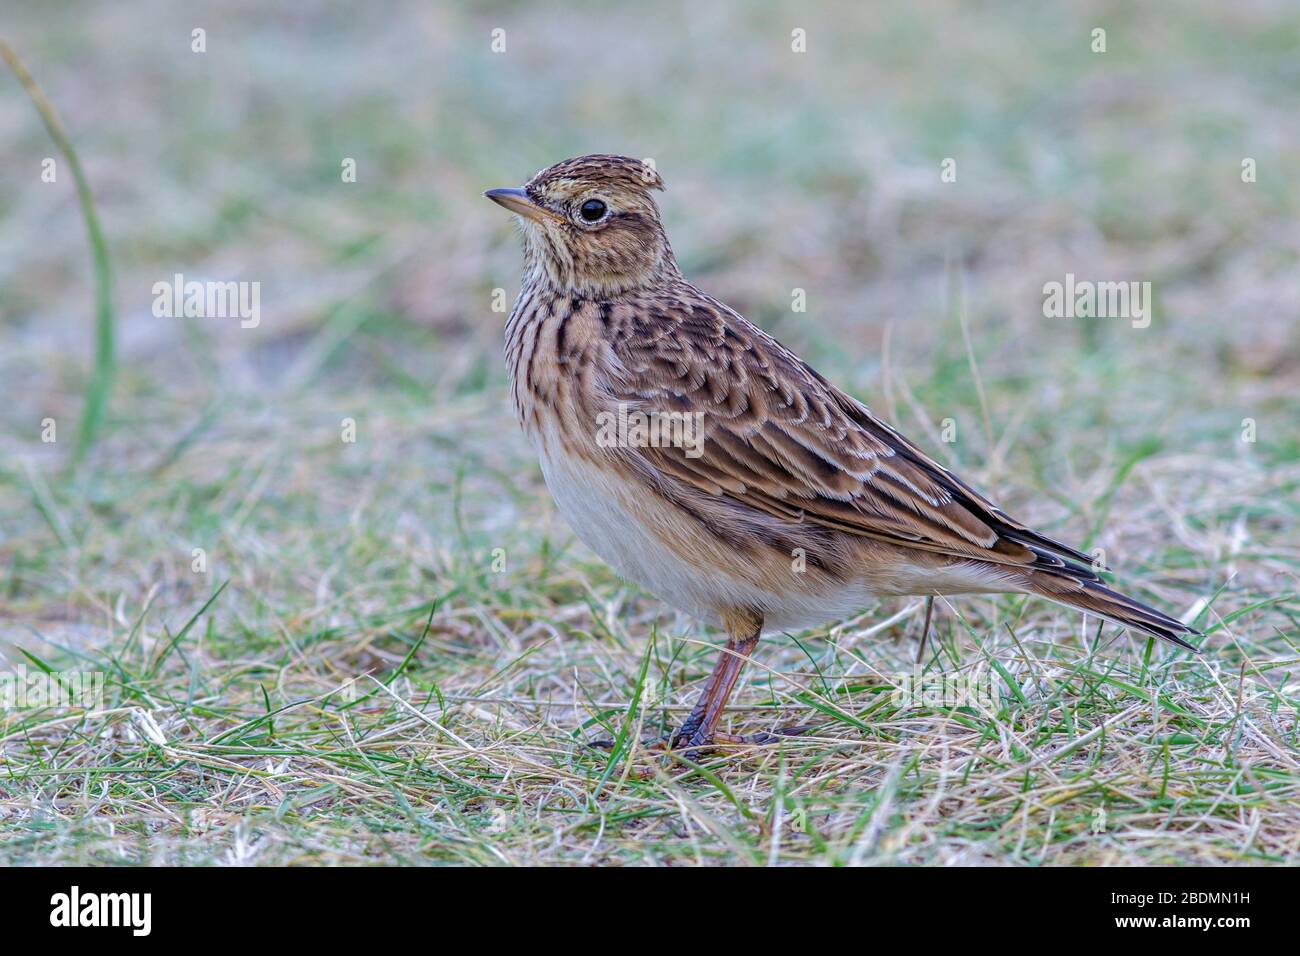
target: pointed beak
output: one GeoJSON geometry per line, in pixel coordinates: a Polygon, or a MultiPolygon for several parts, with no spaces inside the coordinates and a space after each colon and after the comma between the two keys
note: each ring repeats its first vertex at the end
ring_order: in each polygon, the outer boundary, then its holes
{"type": "Polygon", "coordinates": [[[560,215],[532,201],[523,189],[515,188],[498,188],[485,191],[483,195],[510,211],[516,214],[539,223],[548,218],[558,221],[564,221],[560,215]]]}

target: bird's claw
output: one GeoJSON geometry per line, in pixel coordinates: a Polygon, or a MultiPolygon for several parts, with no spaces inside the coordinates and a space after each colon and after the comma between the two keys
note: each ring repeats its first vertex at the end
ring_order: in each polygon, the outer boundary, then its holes
{"type": "MultiPolygon", "coordinates": [[[[705,756],[719,749],[755,746],[768,746],[794,736],[799,736],[815,729],[813,725],[801,725],[778,728],[771,732],[763,731],[747,735],[732,734],[719,731],[704,733],[698,726],[691,727],[689,722],[674,734],[650,737],[641,740],[641,748],[647,751],[678,754],[689,759],[705,756]]],[[[587,742],[589,747],[605,751],[612,751],[616,742],[610,738],[587,742]]]]}

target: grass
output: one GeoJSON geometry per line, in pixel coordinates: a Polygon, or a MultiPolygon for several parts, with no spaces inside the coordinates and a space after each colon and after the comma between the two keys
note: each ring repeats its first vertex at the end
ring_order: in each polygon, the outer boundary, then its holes
{"type": "Polygon", "coordinates": [[[96,284],[71,188],[36,178],[49,144],[19,85],[0,88],[0,167],[24,171],[0,203],[0,541],[0,645],[12,667],[101,670],[108,682],[102,711],[24,709],[0,713],[0,863],[942,864],[1294,864],[1300,861],[1300,750],[1297,746],[1300,474],[1297,259],[1295,12],[1282,6],[1186,4],[1168,25],[1146,10],[1089,9],[1063,21],[1015,4],[925,14],[844,6],[818,19],[777,4],[647,24],[639,6],[587,9],[581,22],[507,6],[484,12],[398,4],[392,16],[360,22],[340,3],[282,20],[236,6],[209,22],[209,54],[189,53],[190,20],[163,3],[128,10],[78,6],[14,15],[10,36],[60,112],[95,197],[117,279],[118,364],[113,402],[77,470],[75,441],[41,442],[41,420],[76,421],[96,391],[96,284]],[[693,762],[652,760],[635,743],[680,721],[712,664],[717,637],[615,578],[559,519],[508,407],[493,289],[516,289],[519,257],[511,227],[477,195],[569,154],[611,148],[658,158],[667,226],[688,274],[759,322],[1017,515],[1070,542],[1103,549],[1124,588],[1174,613],[1199,613],[1205,654],[1193,657],[1041,602],[1009,597],[939,601],[922,665],[927,677],[989,678],[993,701],[965,706],[909,706],[893,693],[919,656],[923,601],[887,600],[832,628],[766,637],[724,720],[737,733],[814,723],[812,734],[693,762]],[[1043,319],[1041,285],[1070,271],[1083,278],[1151,279],[1158,295],[1153,326],[1043,319]],[[148,289],[174,274],[262,281],[263,323],[153,318],[148,289]],[[1110,31],[1105,58],[1086,49],[1094,20],[1110,31]],[[794,23],[809,29],[804,58],[786,52],[794,23]],[[1240,182],[1241,156],[1258,159],[1258,183],[1240,182]],[[339,182],[343,156],[358,158],[358,183],[339,182]],[[488,52],[494,26],[507,28],[508,54],[488,52]],[[958,159],[958,182],[939,183],[944,156],[958,159]],[[808,313],[790,312],[794,287],[807,290],[808,313]]]}
{"type": "Polygon", "coordinates": [[[95,355],[92,375],[87,385],[85,409],[82,416],[76,449],[76,461],[84,458],[103,422],[115,374],[114,316],[112,302],[112,282],[109,256],[88,183],[76,153],[49,102],[15,53],[8,44],[0,39],[0,55],[31,99],[51,139],[63,157],[74,178],[78,201],[85,224],[95,276],[95,355]]]}

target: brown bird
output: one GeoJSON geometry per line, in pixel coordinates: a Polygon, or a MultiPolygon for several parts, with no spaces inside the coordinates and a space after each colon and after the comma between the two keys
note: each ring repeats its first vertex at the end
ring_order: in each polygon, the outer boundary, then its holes
{"type": "Polygon", "coordinates": [[[729,640],[694,709],[671,741],[674,747],[696,748],[709,744],[729,695],[764,626],[782,630],[809,627],[848,617],[881,596],[1019,592],[1037,595],[1194,650],[1179,634],[1198,633],[1178,620],[1106,587],[1092,568],[1092,557],[1033,530],[1009,516],[744,317],[688,282],[678,268],[651,192],[664,186],[652,166],[620,155],[591,155],[564,161],[537,173],[523,188],[491,189],[484,195],[519,216],[524,242],[524,281],[506,328],[506,352],[515,410],[537,452],[548,488],[577,535],[620,574],[677,608],[727,631],[729,640]]]}

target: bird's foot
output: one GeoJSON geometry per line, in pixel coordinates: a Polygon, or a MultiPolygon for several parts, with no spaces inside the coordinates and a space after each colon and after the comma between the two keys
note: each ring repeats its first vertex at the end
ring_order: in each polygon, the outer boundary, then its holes
{"type": "MultiPolygon", "coordinates": [[[[718,750],[757,746],[770,746],[788,738],[803,735],[816,729],[815,725],[800,725],[778,728],[770,732],[764,731],[746,735],[732,734],[719,731],[707,732],[697,724],[693,725],[689,720],[675,734],[643,738],[640,742],[642,749],[654,753],[674,753],[690,759],[705,757],[718,750]]],[[[610,738],[587,742],[587,746],[604,751],[613,751],[615,741],[610,738]]]]}
{"type": "Polygon", "coordinates": [[[698,730],[688,737],[679,732],[674,738],[672,752],[693,760],[707,756],[721,751],[759,746],[770,746],[790,737],[801,735],[815,729],[810,725],[778,728],[771,732],[763,731],[747,735],[733,734],[717,731],[705,734],[698,730]]]}
{"type": "Polygon", "coordinates": [[[737,746],[763,746],[775,744],[787,738],[803,735],[816,729],[815,725],[795,725],[787,727],[778,728],[770,732],[762,731],[747,735],[738,735],[715,732],[713,736],[713,743],[737,746]]]}
{"type": "MultiPolygon", "coordinates": [[[[642,749],[653,751],[667,751],[672,749],[672,738],[668,734],[641,738],[640,745],[642,749]]],[[[597,750],[610,751],[614,749],[615,743],[613,739],[606,738],[586,742],[587,746],[597,750]]]]}

